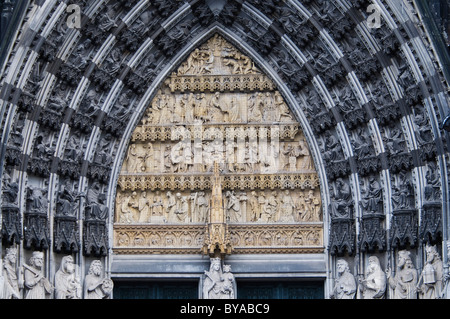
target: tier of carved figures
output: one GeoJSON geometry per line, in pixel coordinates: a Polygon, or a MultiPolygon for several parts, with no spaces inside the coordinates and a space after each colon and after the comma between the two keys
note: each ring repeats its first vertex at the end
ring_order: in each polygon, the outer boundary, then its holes
{"type": "Polygon", "coordinates": [[[211,172],[214,160],[222,164],[222,168],[230,173],[261,173],[282,171],[293,172],[314,170],[313,161],[305,140],[301,136],[292,141],[281,141],[277,140],[261,141],[244,139],[240,141],[216,139],[210,140],[181,141],[177,143],[167,142],[163,143],[159,142],[135,143],[130,144],[121,174],[154,173],[163,173],[167,174],[182,173],[198,173],[211,172]]]}
{"type": "Polygon", "coordinates": [[[436,246],[427,244],[425,248],[426,256],[425,264],[420,272],[416,269],[411,252],[407,250],[400,250],[397,254],[396,271],[389,268],[383,269],[378,256],[369,256],[367,266],[364,274],[354,276],[351,272],[348,262],[344,259],[338,259],[336,263],[336,278],[330,298],[337,299],[426,299],[436,299],[443,298],[444,294],[447,294],[448,277],[444,273],[443,263],[436,246]]]}
{"type": "MultiPolygon", "coordinates": [[[[317,190],[291,190],[241,191],[229,190],[224,192],[224,204],[226,221],[230,223],[287,223],[310,222],[320,222],[322,218],[321,201],[317,190]]],[[[203,191],[191,192],[180,191],[175,193],[170,191],[162,192],[132,191],[134,192],[118,192],[116,203],[116,223],[123,224],[183,224],[208,222],[208,218],[210,210],[211,193],[203,191]]]]}
{"type": "Polygon", "coordinates": [[[177,94],[171,93],[160,90],[158,94],[152,102],[151,107],[148,108],[141,122],[142,126],[157,125],[189,124],[234,123],[289,123],[295,121],[281,95],[279,91],[256,92],[254,93],[236,93],[230,94],[218,92],[210,93],[191,93],[177,94]]]}
{"type": "Polygon", "coordinates": [[[28,262],[19,267],[17,264],[18,254],[16,248],[7,248],[3,262],[0,286],[1,299],[105,299],[110,297],[113,289],[113,282],[110,278],[103,276],[103,263],[99,260],[92,261],[84,280],[81,279],[78,267],[74,262],[73,256],[69,255],[62,257],[60,265],[52,280],[46,277],[44,269],[44,252],[34,251],[28,262]]]}

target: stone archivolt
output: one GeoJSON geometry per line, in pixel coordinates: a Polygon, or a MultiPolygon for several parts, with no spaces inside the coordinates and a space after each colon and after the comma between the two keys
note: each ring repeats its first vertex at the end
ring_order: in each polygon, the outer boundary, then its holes
{"type": "Polygon", "coordinates": [[[230,253],[230,244],[235,253],[306,253],[323,251],[323,226],[319,182],[305,138],[284,100],[271,81],[258,70],[250,59],[242,54],[220,36],[215,35],[192,53],[176,72],[165,82],[149,106],[133,134],[118,182],[114,231],[114,252],[121,253],[200,253],[213,253],[215,248],[221,246],[220,253],[230,253]],[[212,190],[220,183],[223,222],[213,222],[212,217],[213,197],[212,190]]]}

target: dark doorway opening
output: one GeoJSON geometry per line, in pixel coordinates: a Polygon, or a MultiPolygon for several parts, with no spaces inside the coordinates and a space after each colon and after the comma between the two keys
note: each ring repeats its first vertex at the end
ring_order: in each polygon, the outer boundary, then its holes
{"type": "Polygon", "coordinates": [[[237,283],[237,295],[238,299],[324,299],[324,281],[295,281],[297,280],[289,281],[260,281],[250,280],[252,281],[239,280],[237,283]]]}
{"type": "Polygon", "coordinates": [[[182,280],[178,281],[121,281],[117,280],[114,284],[114,299],[198,299],[198,281],[186,281],[182,280]]]}

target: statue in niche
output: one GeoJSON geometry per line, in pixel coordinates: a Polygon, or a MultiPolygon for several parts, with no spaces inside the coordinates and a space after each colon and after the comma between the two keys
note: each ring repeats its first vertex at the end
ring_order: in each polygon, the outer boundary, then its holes
{"type": "Polygon", "coordinates": [[[295,147],[292,143],[286,143],[283,148],[282,154],[286,156],[287,158],[287,163],[286,161],[283,167],[283,169],[289,168],[289,171],[296,171],[297,169],[297,158],[301,155],[300,152],[301,151],[299,146],[295,147]]]}
{"type": "Polygon", "coordinates": [[[242,217],[240,201],[238,197],[236,195],[234,191],[228,191],[226,194],[227,202],[226,211],[227,217],[230,222],[237,222],[241,221],[241,217],[242,217]]]}
{"type": "Polygon", "coordinates": [[[262,99],[262,93],[258,92],[254,94],[253,94],[248,97],[248,122],[260,122],[262,119],[262,108],[263,104],[262,99]]]}
{"type": "Polygon", "coordinates": [[[118,197],[117,201],[118,205],[118,219],[120,223],[127,223],[129,224],[134,222],[135,221],[133,212],[129,206],[130,197],[120,193],[118,193],[118,197]]]}
{"type": "Polygon", "coordinates": [[[149,218],[155,218],[158,220],[162,220],[164,212],[163,207],[163,200],[161,196],[159,191],[156,191],[155,196],[154,194],[153,200],[151,206],[151,217],[149,218]]]}
{"type": "Polygon", "coordinates": [[[273,122],[277,121],[277,117],[276,110],[273,98],[270,92],[266,92],[266,93],[263,99],[264,106],[263,113],[263,121],[269,122],[273,122]]]}
{"type": "Polygon", "coordinates": [[[81,299],[82,290],[80,277],[79,279],[76,265],[74,263],[73,257],[69,255],[62,258],[61,264],[59,269],[55,275],[55,299],[81,299]]]}
{"type": "Polygon", "coordinates": [[[345,217],[349,218],[351,213],[350,208],[350,203],[352,199],[350,185],[341,178],[338,178],[335,183],[334,192],[334,199],[330,205],[330,210],[331,216],[335,218],[340,217],[345,217]]]}
{"type": "Polygon", "coordinates": [[[47,213],[48,205],[48,201],[46,197],[44,195],[43,190],[37,187],[29,187],[28,190],[29,195],[27,199],[27,209],[29,213],[39,213],[43,214],[47,213]]]}
{"type": "Polygon", "coordinates": [[[150,210],[150,201],[147,197],[147,193],[146,191],[142,191],[140,196],[138,200],[139,220],[138,219],[139,223],[145,223],[149,222],[151,217],[150,210]]]}
{"type": "Polygon", "coordinates": [[[233,97],[230,102],[228,111],[229,117],[229,121],[232,123],[236,123],[241,121],[241,114],[242,112],[241,107],[236,98],[237,97],[233,97]]]}
{"type": "Polygon", "coordinates": [[[224,118],[222,113],[225,108],[226,111],[226,105],[224,105],[220,92],[215,92],[208,105],[208,117],[210,118],[211,122],[227,122],[224,118]]]}
{"type": "Polygon", "coordinates": [[[340,146],[339,142],[335,136],[327,130],[324,135],[325,135],[324,150],[325,148],[324,155],[324,160],[329,161],[335,161],[340,159],[340,153],[339,151],[341,147],[340,146]]]}
{"type": "Polygon", "coordinates": [[[25,295],[25,299],[46,299],[52,293],[54,288],[49,281],[44,275],[43,269],[43,252],[34,251],[29,261],[29,264],[24,264],[24,285],[27,290],[25,295]]]}
{"type": "Polygon", "coordinates": [[[439,299],[443,297],[444,291],[444,286],[443,282],[444,280],[444,276],[443,263],[435,245],[427,244],[425,249],[426,251],[426,263],[419,278],[418,282],[417,287],[419,294],[419,299],[439,299]]]}
{"type": "Polygon", "coordinates": [[[71,189],[70,180],[66,180],[58,194],[57,205],[57,211],[58,215],[63,216],[76,216],[76,212],[77,213],[75,204],[80,198],[84,196],[84,194],[79,194],[75,191],[71,189]]]}
{"type": "Polygon", "coordinates": [[[198,93],[196,96],[195,106],[194,111],[194,119],[202,122],[206,122],[208,119],[208,110],[206,106],[206,97],[205,93],[198,93]]]}
{"type": "Polygon", "coordinates": [[[6,248],[6,253],[3,262],[2,277],[3,275],[3,287],[1,287],[1,299],[21,299],[20,289],[23,288],[23,268],[16,269],[17,255],[17,248],[6,248]]]}
{"type": "Polygon", "coordinates": [[[402,131],[398,128],[391,128],[385,130],[385,135],[383,138],[384,143],[389,151],[390,154],[397,154],[405,150],[405,147],[401,145],[403,144],[404,140],[402,136],[402,131]]]}
{"type": "Polygon", "coordinates": [[[417,299],[417,292],[416,288],[418,279],[417,271],[414,266],[412,260],[410,256],[410,252],[405,250],[398,251],[397,271],[395,277],[392,277],[391,269],[387,268],[386,275],[389,285],[394,292],[391,299],[417,299]]]}
{"type": "Polygon", "coordinates": [[[113,288],[113,281],[106,277],[102,277],[103,266],[100,260],[94,260],[90,265],[88,273],[85,278],[84,283],[84,299],[105,299],[109,297],[112,292],[113,288]]]}
{"type": "Polygon", "coordinates": [[[370,156],[371,154],[371,150],[369,140],[369,138],[364,130],[360,129],[359,129],[355,139],[352,143],[354,150],[355,148],[355,153],[359,159],[362,159],[370,156]]]}
{"type": "Polygon", "coordinates": [[[177,193],[175,197],[176,201],[175,208],[173,212],[174,214],[174,218],[175,222],[178,222],[185,223],[189,221],[189,204],[188,204],[186,196],[182,196],[181,193],[177,193]]]}
{"type": "Polygon", "coordinates": [[[127,163],[127,167],[126,165],[127,172],[132,173],[137,172],[137,155],[136,144],[134,143],[130,145],[127,152],[127,158],[126,156],[127,163]]]}
{"type": "Polygon", "coordinates": [[[262,212],[261,213],[261,221],[267,223],[271,222],[275,222],[277,218],[278,208],[279,203],[276,197],[276,193],[274,190],[265,201],[262,212]]]}
{"type": "Polygon", "coordinates": [[[276,113],[276,119],[278,122],[282,122],[293,121],[293,118],[288,107],[284,101],[279,91],[274,92],[274,101],[276,113]]]}
{"type": "MultiPolygon", "coordinates": [[[[427,116],[424,111],[417,111],[413,110],[414,120],[414,124],[415,128],[414,130],[417,140],[421,146],[422,145],[432,142],[433,138],[433,135],[430,129],[430,125],[428,122],[427,116]]],[[[422,109],[422,106],[420,105],[420,109],[422,109]]]]}
{"type": "Polygon", "coordinates": [[[189,94],[184,94],[180,101],[180,105],[176,108],[179,108],[184,111],[184,122],[187,123],[193,123],[194,121],[195,100],[193,92],[189,94]]]}
{"type": "Polygon", "coordinates": [[[315,195],[313,190],[310,190],[304,200],[304,206],[305,212],[303,216],[303,221],[320,221],[320,201],[315,195]]]}
{"type": "Polygon", "coordinates": [[[19,187],[17,182],[11,180],[11,178],[6,172],[3,183],[2,200],[2,205],[4,206],[8,205],[9,206],[17,206],[17,199],[18,191],[19,187]]]}
{"type": "Polygon", "coordinates": [[[365,278],[359,278],[359,292],[360,299],[383,299],[385,295],[386,287],[386,276],[385,272],[381,268],[381,266],[378,257],[374,256],[370,256],[368,262],[369,263],[367,267],[366,272],[365,278]]]}
{"type": "Polygon", "coordinates": [[[106,194],[101,191],[101,186],[98,182],[94,182],[89,188],[87,192],[86,201],[86,219],[104,220],[108,214],[109,210],[106,204],[106,194]]]}
{"type": "Polygon", "coordinates": [[[294,222],[295,206],[294,202],[290,194],[289,190],[285,190],[281,200],[281,212],[279,222],[294,222]]]}
{"type": "Polygon", "coordinates": [[[170,192],[172,191],[168,191],[166,194],[166,195],[168,199],[166,213],[166,220],[171,221],[172,221],[172,219],[175,215],[175,211],[177,207],[176,204],[177,204],[177,200],[175,196],[170,192]]]}
{"type": "Polygon", "coordinates": [[[382,208],[380,204],[382,200],[382,188],[377,180],[374,176],[370,176],[368,185],[366,188],[365,194],[360,202],[361,207],[365,210],[366,213],[374,213],[381,212],[382,208]]]}
{"type": "Polygon", "coordinates": [[[256,222],[260,217],[260,204],[258,201],[258,196],[256,192],[257,191],[252,191],[251,194],[250,198],[249,196],[250,215],[248,219],[248,221],[252,222],[256,222]]]}
{"type": "Polygon", "coordinates": [[[172,149],[170,145],[166,145],[164,149],[164,173],[172,173],[173,171],[173,167],[171,157],[171,151],[172,149]]]}
{"type": "MultiPolygon", "coordinates": [[[[235,298],[235,282],[234,277],[230,271],[230,267],[227,267],[225,272],[226,273],[222,272],[221,262],[220,258],[210,258],[210,267],[209,271],[205,271],[205,277],[203,285],[203,299],[231,299],[235,298]]],[[[224,271],[226,266],[224,265],[224,271]]]]}
{"type": "Polygon", "coordinates": [[[170,104],[170,97],[165,94],[161,94],[159,97],[159,102],[157,108],[159,112],[159,122],[155,123],[156,120],[154,118],[154,123],[157,124],[165,124],[175,122],[183,122],[184,118],[184,114],[178,112],[180,112],[179,108],[174,109],[173,111],[172,104],[170,104]]]}
{"type": "Polygon", "coordinates": [[[209,214],[209,201],[206,196],[204,192],[199,192],[197,193],[191,194],[191,196],[193,204],[193,220],[201,223],[206,222],[209,214]]]}
{"type": "Polygon", "coordinates": [[[75,133],[69,137],[66,148],[66,152],[65,157],[66,158],[73,162],[77,162],[80,158],[81,150],[80,144],[81,146],[81,137],[75,133]]]}
{"type": "Polygon", "coordinates": [[[348,263],[344,259],[340,259],[336,261],[336,265],[338,276],[335,282],[333,290],[330,296],[331,299],[354,299],[357,290],[355,277],[351,274],[348,263]]]}
{"type": "Polygon", "coordinates": [[[414,206],[414,196],[413,187],[409,178],[405,174],[401,174],[400,177],[399,185],[394,185],[393,192],[391,197],[394,209],[406,209],[414,206]]]}
{"type": "Polygon", "coordinates": [[[424,191],[425,199],[427,202],[439,201],[441,197],[440,182],[440,177],[438,173],[437,172],[436,164],[434,163],[429,163],[427,172],[426,173],[426,183],[424,191]]]}

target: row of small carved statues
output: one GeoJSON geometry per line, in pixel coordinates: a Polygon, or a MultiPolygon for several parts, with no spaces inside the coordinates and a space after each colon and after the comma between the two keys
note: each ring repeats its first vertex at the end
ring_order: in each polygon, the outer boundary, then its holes
{"type": "Polygon", "coordinates": [[[16,266],[17,260],[17,249],[8,247],[3,261],[2,274],[0,278],[0,295],[1,299],[49,299],[53,297],[56,299],[106,299],[110,297],[113,289],[113,280],[102,276],[103,266],[101,260],[94,260],[90,265],[88,273],[82,283],[72,256],[63,256],[59,270],[55,274],[53,285],[45,276],[43,265],[43,252],[37,251],[33,252],[28,264],[23,264],[22,268],[16,266]]]}
{"type": "Polygon", "coordinates": [[[426,262],[420,276],[413,263],[410,252],[406,250],[398,251],[397,270],[394,276],[390,267],[384,271],[381,267],[378,257],[374,256],[369,257],[365,275],[362,275],[356,280],[354,275],[350,273],[349,264],[343,259],[339,259],[336,264],[337,272],[337,277],[330,298],[335,299],[382,299],[386,298],[393,299],[437,299],[444,298],[446,294],[448,279],[443,270],[443,263],[435,246],[427,245],[426,250],[426,262]]]}
{"type": "Polygon", "coordinates": [[[161,93],[153,100],[152,107],[148,109],[141,123],[145,125],[180,123],[193,123],[197,121],[203,122],[220,123],[272,122],[290,122],[294,120],[280,93],[276,90],[274,93],[270,92],[257,92],[247,97],[223,95],[219,92],[215,92],[212,96],[204,93],[198,94],[191,93],[185,94],[178,98],[174,95],[161,93]]]}
{"type": "MultiPolygon", "coordinates": [[[[225,192],[225,200],[224,211],[229,222],[308,222],[321,220],[321,199],[312,189],[307,193],[285,191],[281,193],[273,191],[269,194],[254,191],[250,193],[229,191],[225,192]]],[[[150,197],[145,190],[139,196],[136,191],[129,194],[119,192],[116,203],[117,223],[147,223],[151,222],[162,223],[181,223],[195,222],[205,223],[208,217],[210,208],[209,195],[204,192],[196,192],[186,196],[179,193],[173,194],[169,190],[165,196],[158,191],[150,197]]]]}
{"type": "Polygon", "coordinates": [[[232,173],[237,172],[249,172],[292,171],[300,169],[311,170],[315,168],[308,148],[304,140],[288,143],[259,144],[255,142],[250,143],[247,141],[238,147],[237,143],[233,141],[223,141],[217,140],[191,144],[186,142],[180,142],[176,144],[146,143],[132,143],[127,152],[126,161],[121,173],[136,173],[155,172],[174,173],[197,172],[206,172],[211,170],[214,161],[220,162],[225,170],[232,173]]]}

